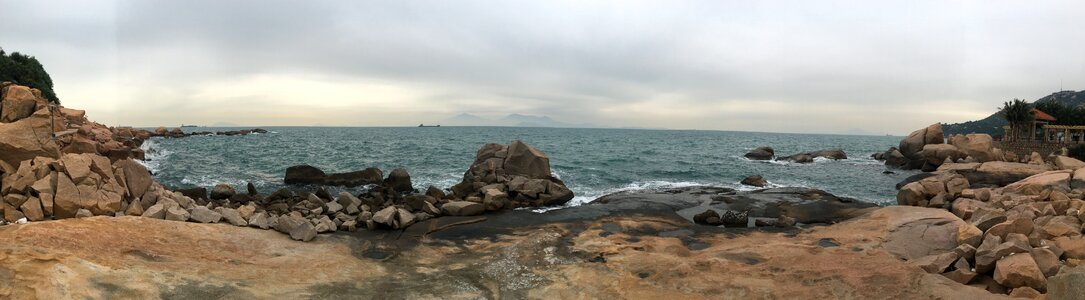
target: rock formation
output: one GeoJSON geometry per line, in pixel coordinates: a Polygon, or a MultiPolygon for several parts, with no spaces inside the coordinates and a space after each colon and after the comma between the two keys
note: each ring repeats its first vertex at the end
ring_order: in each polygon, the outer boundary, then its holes
{"type": "Polygon", "coordinates": [[[451,188],[455,196],[468,201],[481,202],[490,210],[504,208],[508,209],[529,206],[536,207],[558,205],[564,204],[573,198],[573,194],[560,179],[552,176],[549,164],[549,158],[544,153],[517,140],[508,145],[494,144],[486,144],[477,152],[475,161],[464,175],[463,181],[451,188]]]}
{"type": "Polygon", "coordinates": [[[960,162],[979,163],[1004,160],[1005,156],[1001,150],[993,147],[993,140],[990,135],[985,134],[951,135],[947,144],[942,132],[941,124],[933,124],[927,127],[913,132],[907,137],[902,139],[898,147],[893,147],[883,153],[873,155],[874,159],[884,160],[886,166],[905,169],[921,169],[925,171],[934,171],[946,162],[956,163],[960,162]]]}

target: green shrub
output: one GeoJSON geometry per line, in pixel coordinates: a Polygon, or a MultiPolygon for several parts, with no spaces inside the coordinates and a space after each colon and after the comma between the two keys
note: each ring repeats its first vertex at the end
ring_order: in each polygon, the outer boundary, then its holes
{"type": "Polygon", "coordinates": [[[54,103],[60,103],[53,89],[53,83],[49,75],[41,64],[35,57],[22,54],[18,52],[7,53],[0,47],[0,82],[9,81],[30,87],[39,89],[42,93],[43,97],[54,103]]]}

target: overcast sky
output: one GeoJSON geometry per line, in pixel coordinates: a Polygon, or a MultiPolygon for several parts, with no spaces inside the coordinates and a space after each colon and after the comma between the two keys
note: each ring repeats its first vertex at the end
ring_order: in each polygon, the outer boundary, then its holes
{"type": "Polygon", "coordinates": [[[860,129],[873,134],[903,134],[934,122],[956,122],[986,117],[1003,101],[1017,97],[1032,100],[1060,89],[1085,90],[1085,2],[1076,1],[546,1],[1,1],[5,11],[0,39],[3,49],[35,55],[51,74],[59,97],[66,106],[85,109],[93,120],[112,125],[146,126],[192,124],[395,126],[434,122],[465,112],[491,118],[513,113],[550,116],[560,121],[616,126],[822,133],[840,133],[860,129]]]}

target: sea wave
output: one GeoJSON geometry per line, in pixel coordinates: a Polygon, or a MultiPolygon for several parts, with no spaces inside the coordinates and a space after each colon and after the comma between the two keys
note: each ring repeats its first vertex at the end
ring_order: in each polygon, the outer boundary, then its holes
{"type": "Polygon", "coordinates": [[[547,207],[531,209],[534,212],[543,212],[560,209],[578,206],[588,203],[600,197],[614,193],[625,192],[651,191],[695,186],[712,185],[711,183],[687,181],[662,181],[656,180],[654,181],[646,181],[630,183],[622,187],[605,189],[589,189],[582,191],[582,194],[575,196],[572,200],[561,206],[547,207]]]}
{"type": "Polygon", "coordinates": [[[144,151],[145,155],[145,160],[135,160],[140,163],[153,174],[157,173],[162,169],[162,164],[173,152],[161,146],[157,139],[152,138],[145,141],[140,145],[140,149],[144,151]]]}

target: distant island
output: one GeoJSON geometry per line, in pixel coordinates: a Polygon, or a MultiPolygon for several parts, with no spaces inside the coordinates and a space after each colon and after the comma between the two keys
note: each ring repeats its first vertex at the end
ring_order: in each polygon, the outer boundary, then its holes
{"type": "Polygon", "coordinates": [[[462,113],[439,122],[442,124],[452,126],[497,126],[520,127],[547,127],[570,128],[596,128],[601,126],[588,123],[575,124],[555,120],[548,116],[540,116],[520,114],[510,114],[498,119],[491,119],[485,118],[469,113],[462,113]]]}

